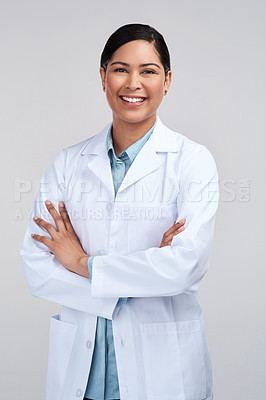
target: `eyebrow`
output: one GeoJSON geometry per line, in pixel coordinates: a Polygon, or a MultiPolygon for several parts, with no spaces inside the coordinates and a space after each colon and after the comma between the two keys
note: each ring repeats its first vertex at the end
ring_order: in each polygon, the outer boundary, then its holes
{"type": "MultiPolygon", "coordinates": [[[[153,65],[154,66],[158,67],[160,70],[161,68],[158,64],[154,63],[145,63],[147,64],[142,64],[138,66],[141,67],[145,67],[153,65]]],[[[111,66],[117,64],[121,64],[121,65],[129,67],[130,65],[128,63],[120,62],[114,62],[109,65],[111,66]]]]}

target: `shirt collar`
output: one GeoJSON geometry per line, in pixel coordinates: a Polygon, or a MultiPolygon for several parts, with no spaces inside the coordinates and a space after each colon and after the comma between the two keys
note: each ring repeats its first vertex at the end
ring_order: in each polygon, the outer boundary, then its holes
{"type": "MultiPolygon", "coordinates": [[[[120,153],[118,157],[116,155],[113,146],[112,133],[111,135],[113,123],[111,123],[108,130],[106,142],[107,146],[107,151],[110,161],[114,159],[119,160],[117,159],[121,157],[121,155],[125,153],[128,158],[129,158],[131,163],[133,162],[139,151],[149,138],[153,131],[157,122],[158,118],[156,115],[156,119],[154,124],[149,131],[145,133],[143,137],[142,137],[127,148],[124,151],[120,153]]],[[[122,157],[123,160],[127,157],[122,157]]]]}

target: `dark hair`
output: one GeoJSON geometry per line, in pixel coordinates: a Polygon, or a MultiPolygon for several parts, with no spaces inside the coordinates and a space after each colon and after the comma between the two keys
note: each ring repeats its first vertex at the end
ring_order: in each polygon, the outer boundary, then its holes
{"type": "Polygon", "coordinates": [[[117,29],[109,38],[106,43],[101,56],[100,62],[100,66],[104,68],[104,71],[106,71],[107,65],[115,51],[123,45],[131,41],[136,40],[145,40],[149,42],[149,43],[153,43],[164,69],[166,76],[170,68],[170,55],[167,46],[163,37],[157,30],[152,27],[148,25],[140,24],[127,24],[117,29]]]}

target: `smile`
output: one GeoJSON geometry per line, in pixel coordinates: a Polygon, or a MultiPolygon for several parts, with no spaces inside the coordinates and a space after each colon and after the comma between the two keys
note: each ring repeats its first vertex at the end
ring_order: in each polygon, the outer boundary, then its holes
{"type": "Polygon", "coordinates": [[[134,97],[120,96],[121,99],[127,102],[132,103],[140,103],[144,102],[145,98],[141,97],[134,97]]]}

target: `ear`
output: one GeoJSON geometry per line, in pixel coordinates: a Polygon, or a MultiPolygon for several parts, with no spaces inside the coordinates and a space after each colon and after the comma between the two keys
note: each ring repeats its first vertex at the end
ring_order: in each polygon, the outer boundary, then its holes
{"type": "Polygon", "coordinates": [[[172,72],[173,71],[169,70],[165,78],[164,87],[164,89],[168,91],[171,83],[172,77],[172,72]]]}
{"type": "Polygon", "coordinates": [[[99,71],[100,73],[102,83],[102,87],[105,88],[105,75],[106,75],[103,67],[100,67],[99,71]]]}

